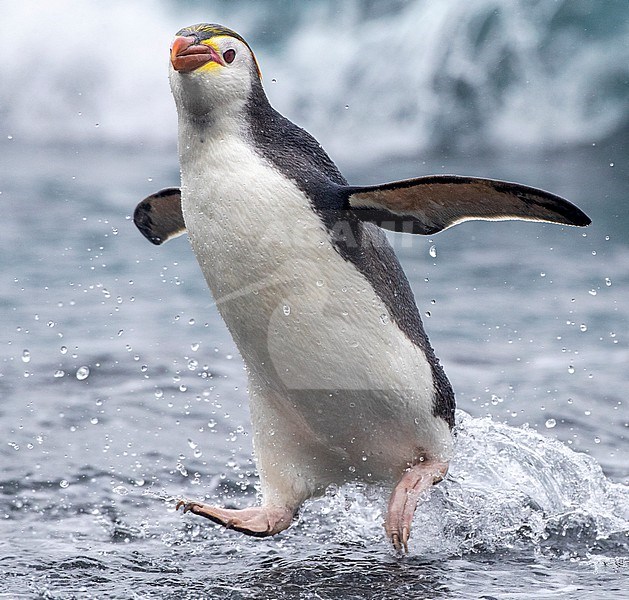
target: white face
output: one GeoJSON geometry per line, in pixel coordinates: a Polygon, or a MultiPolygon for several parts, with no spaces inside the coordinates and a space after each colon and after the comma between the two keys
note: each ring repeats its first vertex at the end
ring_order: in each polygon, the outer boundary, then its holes
{"type": "Polygon", "coordinates": [[[250,95],[253,79],[259,77],[258,67],[254,57],[247,44],[237,38],[211,26],[197,26],[180,31],[175,38],[171,49],[170,82],[179,113],[190,114],[195,116],[229,114],[233,115],[241,111],[250,95]]]}

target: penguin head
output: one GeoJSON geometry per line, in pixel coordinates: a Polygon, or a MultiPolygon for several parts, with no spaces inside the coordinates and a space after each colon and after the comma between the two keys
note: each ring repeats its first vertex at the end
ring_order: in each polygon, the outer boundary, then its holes
{"type": "Polygon", "coordinates": [[[255,56],[246,41],[237,33],[220,25],[210,24],[198,24],[180,30],[176,35],[171,46],[170,61],[170,84],[178,109],[196,116],[208,115],[218,109],[228,112],[238,112],[250,96],[253,88],[261,89],[261,75],[255,56]]]}

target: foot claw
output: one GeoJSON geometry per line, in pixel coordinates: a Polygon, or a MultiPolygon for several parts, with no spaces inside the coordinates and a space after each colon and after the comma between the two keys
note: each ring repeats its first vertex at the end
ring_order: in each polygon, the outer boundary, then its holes
{"type": "Polygon", "coordinates": [[[289,527],[296,511],[282,507],[253,507],[245,509],[225,509],[191,501],[179,500],[176,505],[176,511],[182,508],[184,513],[191,512],[196,515],[204,517],[228,529],[232,529],[256,537],[264,537],[278,533],[289,527]]]}
{"type": "Polygon", "coordinates": [[[402,530],[402,534],[401,538],[405,553],[409,554],[408,553],[408,541],[410,536],[410,532],[409,527],[405,526],[403,526],[402,530]]]}
{"type": "Polygon", "coordinates": [[[187,514],[185,513],[192,511],[195,507],[200,506],[198,503],[194,502],[188,502],[183,500],[179,500],[176,505],[176,511],[179,511],[180,508],[183,508],[183,514],[187,514]]]}
{"type": "Polygon", "coordinates": [[[393,546],[396,551],[400,552],[404,551],[404,553],[408,554],[408,544],[409,534],[408,530],[405,526],[402,530],[401,535],[399,532],[395,532],[390,535],[390,539],[393,546]]]}
{"type": "Polygon", "coordinates": [[[389,501],[387,514],[385,520],[385,528],[392,544],[396,551],[408,553],[408,545],[413,517],[417,503],[422,493],[436,483],[442,480],[447,470],[447,463],[424,462],[410,468],[402,477],[395,487],[389,501]]]}

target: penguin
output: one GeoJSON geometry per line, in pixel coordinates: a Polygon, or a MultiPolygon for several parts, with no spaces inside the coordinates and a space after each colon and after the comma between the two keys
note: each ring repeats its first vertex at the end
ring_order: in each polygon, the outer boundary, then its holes
{"type": "Polygon", "coordinates": [[[176,507],[245,534],[260,537],[275,535],[290,526],[304,502],[323,493],[328,486],[354,481],[377,483],[391,489],[384,522],[385,534],[397,551],[407,550],[415,507],[428,490],[445,477],[452,456],[455,401],[453,390],[424,330],[410,285],[383,231],[430,235],[467,220],[528,220],[586,227],[591,220],[572,203],[549,192],[506,181],[448,175],[435,175],[371,186],[350,186],[316,139],[272,108],[262,87],[260,70],[252,49],[241,35],[219,24],[197,24],[178,31],[170,49],[169,81],[177,110],[181,185],[147,196],[135,209],[134,222],[144,236],[156,246],[185,232],[218,308],[246,366],[255,459],[260,481],[261,504],[239,510],[181,500],[176,507]]]}

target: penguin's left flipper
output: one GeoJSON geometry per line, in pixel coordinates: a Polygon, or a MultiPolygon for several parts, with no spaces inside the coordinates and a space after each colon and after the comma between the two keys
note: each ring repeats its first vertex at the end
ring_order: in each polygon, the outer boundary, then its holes
{"type": "Polygon", "coordinates": [[[166,188],[143,199],[137,206],[134,212],[134,223],[145,237],[154,244],[159,245],[186,232],[181,206],[181,193],[179,188],[166,188]]]}
{"type": "Polygon", "coordinates": [[[374,186],[345,188],[347,202],[352,212],[362,220],[372,222],[385,229],[401,232],[430,235],[467,220],[525,220],[547,222],[576,226],[588,226],[592,221],[583,211],[563,198],[542,190],[514,183],[496,180],[446,175],[436,175],[400,181],[374,186]]]}

